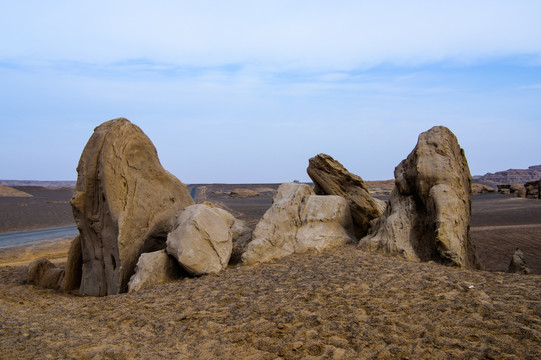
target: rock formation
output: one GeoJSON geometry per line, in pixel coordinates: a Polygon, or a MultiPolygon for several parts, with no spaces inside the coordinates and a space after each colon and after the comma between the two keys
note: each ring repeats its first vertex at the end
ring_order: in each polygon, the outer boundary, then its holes
{"type": "Polygon", "coordinates": [[[258,197],[262,195],[258,192],[250,189],[246,189],[238,188],[240,189],[235,189],[230,192],[229,196],[233,198],[245,198],[258,197]]]}
{"type": "Polygon", "coordinates": [[[314,192],[319,195],[335,195],[342,196],[348,201],[354,225],[355,234],[358,239],[365,235],[368,231],[371,220],[379,217],[382,212],[382,205],[377,202],[369,193],[362,179],[358,176],[351,173],[329,155],[324,154],[321,154],[309,159],[309,165],[307,169],[308,174],[314,183],[314,192]]]}
{"type": "Polygon", "coordinates": [[[241,256],[246,250],[248,244],[251,240],[252,234],[252,229],[246,225],[246,223],[242,220],[237,219],[231,228],[231,230],[233,245],[231,256],[229,262],[231,264],[237,264],[241,262],[241,256]]]}
{"type": "Polygon", "coordinates": [[[172,228],[177,213],[193,202],[185,185],[162,167],[159,161],[155,147],[141,129],[122,117],[104,123],[97,127],[84,149],[77,169],[78,177],[75,192],[71,202],[76,223],[80,233],[82,260],[82,270],[80,292],[87,295],[102,296],[126,291],[129,279],[133,274],[137,260],[142,253],[163,249],[167,235],[172,228]]]}
{"type": "Polygon", "coordinates": [[[490,193],[493,193],[497,190],[493,188],[486,185],[476,183],[472,183],[472,194],[475,195],[490,193]]]}
{"type": "Polygon", "coordinates": [[[75,290],[80,288],[82,273],[83,260],[82,255],[82,251],[81,238],[78,234],[71,243],[70,249],[68,255],[68,260],[65,267],[65,275],[62,284],[62,289],[65,291],[70,291],[75,290]]]}
{"type": "Polygon", "coordinates": [[[508,272],[510,273],[527,274],[531,273],[531,269],[527,266],[525,256],[523,252],[518,248],[517,248],[514,253],[508,268],[508,272]]]}
{"type": "Polygon", "coordinates": [[[520,184],[504,184],[500,185],[497,185],[498,192],[502,194],[508,195],[512,195],[518,197],[524,198],[526,195],[526,190],[524,185],[520,184]]]}
{"type": "Polygon", "coordinates": [[[242,257],[243,263],[249,264],[268,261],[272,259],[279,258],[311,248],[318,250],[328,247],[353,241],[351,214],[346,200],[338,196],[320,196],[314,195],[310,187],[306,184],[286,183],[279,187],[273,199],[273,205],[267,211],[257,225],[252,235],[252,239],[242,257]]]}
{"type": "Polygon", "coordinates": [[[495,173],[488,173],[484,175],[480,176],[475,176],[474,181],[490,186],[495,188],[497,185],[514,184],[523,184],[527,182],[534,181],[541,179],[541,164],[536,166],[531,166],[527,169],[511,169],[503,171],[499,171],[495,173]]]}
{"type": "Polygon", "coordinates": [[[470,237],[469,226],[471,211],[471,177],[465,155],[453,133],[445,127],[438,126],[420,134],[417,145],[407,158],[395,168],[395,180],[396,186],[392,193],[385,211],[367,236],[362,239],[359,244],[365,250],[380,250],[401,255],[410,260],[417,261],[433,261],[444,264],[466,268],[480,268],[474,245],[470,237]]]}
{"type": "Polygon", "coordinates": [[[31,262],[28,268],[28,284],[35,285],[41,287],[53,289],[60,289],[63,280],[64,274],[64,269],[56,266],[48,260],[43,258],[31,262]]]}
{"type": "Polygon", "coordinates": [[[220,272],[227,266],[231,255],[233,244],[231,229],[235,222],[234,216],[222,209],[214,207],[209,203],[192,205],[183,210],[177,218],[175,228],[167,237],[167,252],[179,261],[181,266],[194,275],[200,275],[220,272]]]}
{"type": "Polygon", "coordinates": [[[134,275],[131,278],[128,284],[129,292],[139,291],[146,286],[153,284],[158,284],[168,282],[180,278],[182,274],[182,270],[176,260],[167,254],[165,250],[161,250],[153,252],[141,254],[137,263],[134,275]]]}
{"type": "Polygon", "coordinates": [[[524,187],[526,192],[525,196],[526,198],[535,199],[541,199],[541,180],[537,180],[539,181],[534,181],[525,183],[524,187]]]}

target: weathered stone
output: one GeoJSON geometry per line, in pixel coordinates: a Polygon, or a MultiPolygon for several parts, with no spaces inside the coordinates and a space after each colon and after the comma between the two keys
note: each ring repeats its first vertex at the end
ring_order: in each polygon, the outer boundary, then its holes
{"type": "Polygon", "coordinates": [[[273,200],[273,204],[264,215],[253,232],[252,239],[242,257],[242,261],[247,264],[263,262],[312,249],[319,251],[329,247],[343,244],[353,240],[353,230],[351,216],[347,200],[339,196],[322,196],[314,195],[308,185],[295,183],[285,183],[279,187],[273,200]]]}
{"type": "Polygon", "coordinates": [[[233,198],[246,198],[257,197],[261,195],[259,192],[249,189],[244,189],[238,188],[240,189],[235,189],[230,192],[229,196],[233,198]]]}
{"type": "Polygon", "coordinates": [[[81,241],[80,235],[77,235],[72,241],[68,255],[68,260],[65,267],[65,275],[62,284],[62,289],[65,291],[72,291],[80,288],[81,279],[82,275],[82,267],[83,263],[81,241]]]}
{"type": "Polygon", "coordinates": [[[214,207],[209,203],[188,206],[178,216],[174,230],[167,236],[167,252],[179,261],[181,266],[194,275],[200,275],[221,272],[228,264],[233,246],[231,228],[235,222],[235,218],[228,212],[222,209],[214,207]]]}
{"type": "Polygon", "coordinates": [[[358,239],[364,236],[368,231],[372,220],[379,217],[382,213],[381,207],[368,191],[361,177],[351,173],[341,164],[330,156],[325,154],[320,154],[308,160],[310,161],[307,170],[308,174],[314,183],[314,193],[321,195],[336,195],[344,197],[348,201],[353,221],[355,234],[358,239]]]}
{"type": "Polygon", "coordinates": [[[301,210],[301,219],[302,225],[298,230],[296,235],[295,252],[297,253],[312,249],[319,251],[334,246],[343,245],[352,241],[354,237],[353,232],[353,225],[348,201],[344,197],[330,195],[326,196],[316,195],[310,195],[301,210]]]}
{"type": "Polygon", "coordinates": [[[131,292],[138,291],[147,286],[151,285],[165,283],[180,278],[183,272],[178,263],[175,259],[167,254],[165,250],[160,250],[154,252],[141,254],[137,263],[135,271],[128,284],[128,291],[131,292]]]}
{"type": "Polygon", "coordinates": [[[64,269],[56,266],[48,260],[43,258],[31,262],[28,268],[28,284],[35,285],[41,287],[53,289],[60,289],[64,275],[64,269]]]}
{"type": "Polygon", "coordinates": [[[490,193],[493,193],[497,190],[493,188],[483,184],[476,183],[472,183],[472,194],[474,195],[490,193]]]}
{"type": "Polygon", "coordinates": [[[236,264],[241,262],[241,256],[246,250],[248,244],[251,240],[252,234],[252,229],[246,225],[246,223],[242,220],[236,219],[231,229],[232,238],[233,246],[231,256],[229,262],[231,264],[236,264]]]}
{"type": "Polygon", "coordinates": [[[502,185],[497,185],[498,191],[499,193],[507,195],[511,195],[522,198],[526,197],[526,189],[524,185],[520,184],[500,184],[502,185]]]}
{"type": "Polygon", "coordinates": [[[309,186],[305,184],[291,183],[285,183],[280,185],[273,198],[273,204],[265,213],[257,225],[252,235],[252,241],[247,245],[247,249],[242,256],[242,262],[247,264],[267,261],[276,258],[280,258],[294,253],[295,249],[295,242],[297,230],[301,225],[300,211],[302,205],[313,192],[309,186]]]}
{"type": "Polygon", "coordinates": [[[514,253],[508,268],[508,272],[510,273],[527,274],[532,273],[530,269],[527,265],[524,253],[518,248],[517,248],[514,253]]]}
{"type": "Polygon", "coordinates": [[[361,248],[369,250],[380,250],[391,253],[400,254],[407,259],[417,261],[433,261],[448,265],[470,268],[480,268],[474,245],[471,239],[469,225],[471,214],[471,177],[465,155],[453,133],[445,127],[437,126],[420,135],[417,145],[407,158],[399,164],[395,170],[395,180],[396,186],[392,193],[384,214],[378,219],[368,235],[359,241],[361,248]]]}
{"type": "Polygon", "coordinates": [[[525,197],[527,198],[536,199],[541,199],[541,180],[537,180],[539,181],[526,182],[524,186],[526,191],[525,197]]]}
{"type": "Polygon", "coordinates": [[[80,292],[87,295],[102,296],[126,291],[128,282],[134,271],[136,263],[141,253],[164,249],[167,233],[172,229],[177,212],[194,203],[185,185],[162,167],[158,159],[156,149],[140,128],[123,118],[118,118],[104,123],[97,127],[84,149],[77,169],[78,178],[75,192],[71,202],[75,219],[81,238],[83,265],[80,292]]]}

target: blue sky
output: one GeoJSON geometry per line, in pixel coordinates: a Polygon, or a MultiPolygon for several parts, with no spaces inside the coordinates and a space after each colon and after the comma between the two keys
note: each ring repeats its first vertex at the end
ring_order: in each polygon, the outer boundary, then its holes
{"type": "Polygon", "coordinates": [[[141,127],[155,144],[163,166],[186,183],[226,182],[231,183],[309,181],[305,171],[309,158],[324,151],[366,180],[392,179],[394,168],[414,147],[419,133],[435,125],[447,125],[457,136],[466,153],[472,175],[540,164],[539,145],[541,122],[541,1],[200,1],[155,1],[151,3],[140,1],[36,1],[0,2],[0,179],[75,180],[78,159],[95,126],[122,115],[141,127]]]}

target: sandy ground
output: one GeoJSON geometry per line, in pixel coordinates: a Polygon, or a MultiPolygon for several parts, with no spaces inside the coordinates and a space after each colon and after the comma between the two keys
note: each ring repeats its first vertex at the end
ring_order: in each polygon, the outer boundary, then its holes
{"type": "MultiPolygon", "coordinates": [[[[395,257],[363,252],[352,245],[331,249],[320,254],[312,252],[292,256],[258,266],[233,266],[219,275],[184,279],[147,288],[138,293],[95,298],[62,293],[24,285],[28,260],[44,255],[62,265],[69,243],[64,241],[0,252],[0,358],[13,359],[58,358],[88,359],[163,358],[194,359],[234,358],[239,359],[434,359],[541,359],[541,275],[517,275],[491,271],[470,271],[444,267],[433,263],[409,263],[395,257]]],[[[539,269],[541,234],[541,201],[495,196],[484,196],[473,199],[472,235],[483,265],[504,271],[517,244],[525,251],[532,268],[539,269]]],[[[222,192],[210,200],[220,201],[248,221],[254,221],[268,199],[230,200],[222,192]]]]}

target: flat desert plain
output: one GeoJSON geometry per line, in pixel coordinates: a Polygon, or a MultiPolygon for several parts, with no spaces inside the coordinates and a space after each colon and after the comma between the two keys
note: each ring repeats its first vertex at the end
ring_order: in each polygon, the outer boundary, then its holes
{"type": "MultiPolygon", "coordinates": [[[[78,296],[25,285],[27,262],[44,254],[60,265],[65,261],[68,241],[0,251],[0,357],[11,359],[59,358],[88,359],[174,358],[183,359],[422,359],[540,359],[541,352],[541,201],[521,199],[498,195],[480,195],[473,199],[472,233],[484,271],[471,271],[446,267],[431,263],[410,263],[393,256],[364,252],[351,245],[335,248],[321,253],[307,252],[256,266],[233,266],[217,275],[188,278],[147,288],[139,292],[98,298],[78,296]],[[522,275],[503,273],[517,245],[525,252],[529,265],[536,274],[522,275]]],[[[212,201],[230,210],[253,226],[271,203],[272,185],[243,186],[260,192],[260,196],[242,199],[230,197],[231,185],[211,185],[197,188],[198,201],[212,201]]]]}

